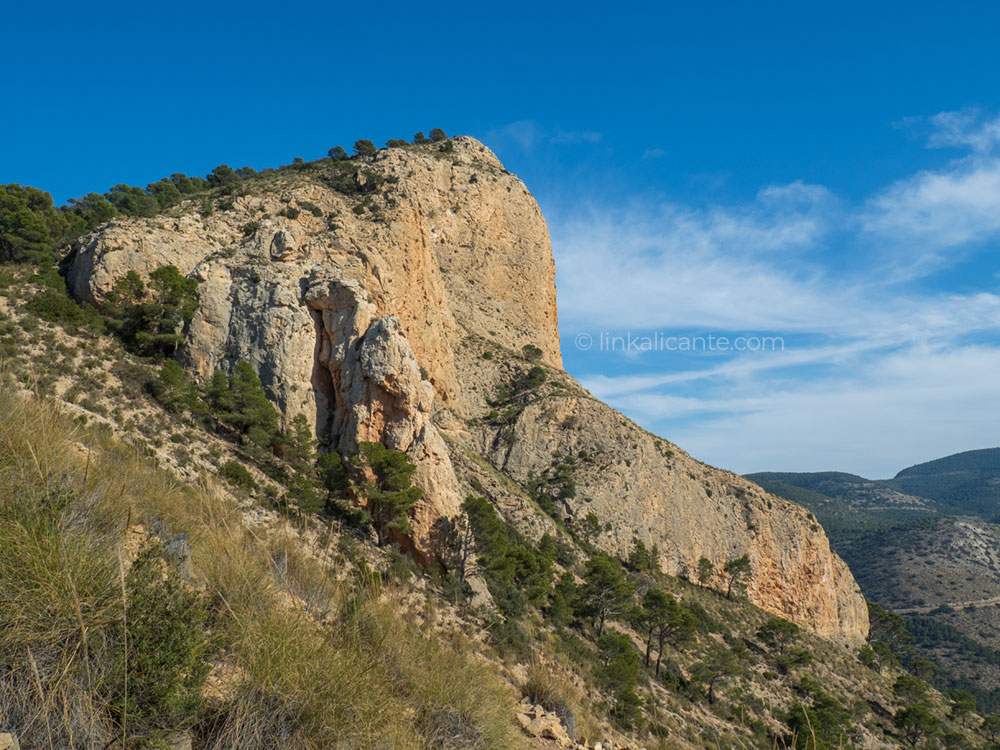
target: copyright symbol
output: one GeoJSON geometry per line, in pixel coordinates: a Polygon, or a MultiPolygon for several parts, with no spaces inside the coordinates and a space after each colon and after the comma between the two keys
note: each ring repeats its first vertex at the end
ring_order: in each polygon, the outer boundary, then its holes
{"type": "Polygon", "coordinates": [[[575,339],[575,344],[578,349],[585,351],[590,349],[593,343],[591,334],[587,333],[579,333],[575,339]]]}

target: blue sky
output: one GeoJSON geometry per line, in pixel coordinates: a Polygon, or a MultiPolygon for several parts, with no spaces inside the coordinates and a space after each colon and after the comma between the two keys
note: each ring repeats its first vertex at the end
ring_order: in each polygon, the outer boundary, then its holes
{"type": "Polygon", "coordinates": [[[7,7],[0,37],[9,69],[0,103],[0,180],[48,188],[59,201],[119,183],[145,184],[175,171],[202,175],[219,163],[264,167],[324,155],[329,147],[367,137],[378,143],[437,126],[486,141],[536,195],[549,222],[557,264],[563,349],[567,368],[599,396],[705,461],[738,471],[842,469],[880,478],[916,462],[962,450],[996,445],[1000,398],[1000,295],[997,256],[1000,238],[1000,49],[994,40],[1000,9],[988,3],[682,3],[450,5],[189,2],[162,5],[53,3],[7,7]],[[784,351],[752,352],[600,351],[601,334],[640,336],[778,336],[784,351]],[[574,344],[583,333],[596,343],[586,352],[574,344]]]}

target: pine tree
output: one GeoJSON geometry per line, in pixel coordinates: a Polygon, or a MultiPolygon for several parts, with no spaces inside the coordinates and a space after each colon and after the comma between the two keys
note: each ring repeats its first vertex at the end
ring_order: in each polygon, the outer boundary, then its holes
{"type": "Polygon", "coordinates": [[[743,555],[742,557],[730,559],[724,566],[724,571],[728,578],[727,592],[726,595],[727,599],[731,599],[734,592],[741,592],[745,587],[745,578],[749,576],[751,572],[751,565],[748,555],[743,555]]]}
{"type": "Polygon", "coordinates": [[[697,576],[700,584],[706,587],[710,582],[714,573],[714,565],[712,561],[706,557],[701,557],[698,562],[697,576]]]}
{"type": "Polygon", "coordinates": [[[598,623],[598,638],[604,633],[605,625],[608,619],[613,619],[625,612],[632,600],[633,590],[631,583],[623,576],[620,566],[604,555],[594,555],[587,563],[583,577],[585,582],[580,591],[580,601],[585,613],[591,615],[598,623]]]}
{"type": "Polygon", "coordinates": [[[405,533],[413,532],[407,514],[423,493],[420,489],[412,485],[412,478],[415,468],[404,452],[390,449],[377,442],[363,442],[358,446],[365,465],[374,475],[375,481],[366,485],[365,490],[381,546],[388,541],[388,529],[405,533]]]}
{"type": "Polygon", "coordinates": [[[287,452],[289,459],[301,469],[310,465],[314,457],[316,442],[307,418],[304,414],[300,413],[293,418],[289,431],[287,452]]]}

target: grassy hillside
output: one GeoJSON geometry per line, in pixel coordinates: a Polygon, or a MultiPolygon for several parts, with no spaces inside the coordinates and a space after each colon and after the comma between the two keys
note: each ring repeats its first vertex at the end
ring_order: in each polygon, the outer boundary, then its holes
{"type": "Polygon", "coordinates": [[[108,429],[83,427],[55,404],[18,397],[0,390],[0,494],[5,498],[0,530],[0,726],[21,735],[21,747],[105,748],[118,738],[129,747],[152,747],[179,730],[192,730],[200,748],[270,748],[278,736],[286,747],[359,747],[440,748],[443,735],[474,737],[477,747],[516,748],[521,741],[512,723],[513,691],[471,654],[471,642],[459,633],[447,636],[413,624],[396,593],[382,591],[378,574],[342,579],[330,575],[326,561],[309,556],[295,540],[300,531],[285,524],[246,527],[235,504],[212,482],[190,487],[156,466],[137,449],[112,438],[108,429]]]}
{"type": "Polygon", "coordinates": [[[995,522],[1000,521],[1000,447],[964,452],[906,468],[884,484],[904,492],[916,494],[979,516],[986,520],[995,522]]]}

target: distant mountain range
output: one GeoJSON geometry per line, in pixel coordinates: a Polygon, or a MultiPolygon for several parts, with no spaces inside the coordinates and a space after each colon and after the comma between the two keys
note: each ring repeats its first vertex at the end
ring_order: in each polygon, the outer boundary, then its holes
{"type": "Polygon", "coordinates": [[[888,480],[872,480],[856,475],[835,471],[810,473],[764,472],[746,475],[768,491],[798,503],[812,511],[827,532],[835,549],[846,560],[867,598],[903,615],[916,639],[916,651],[940,665],[936,680],[941,688],[961,687],[974,690],[982,704],[1000,708],[1000,473],[1000,447],[965,452],[908,467],[888,480]]]}

